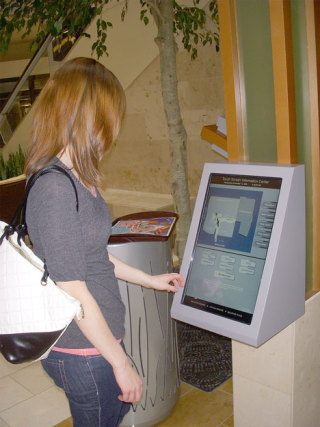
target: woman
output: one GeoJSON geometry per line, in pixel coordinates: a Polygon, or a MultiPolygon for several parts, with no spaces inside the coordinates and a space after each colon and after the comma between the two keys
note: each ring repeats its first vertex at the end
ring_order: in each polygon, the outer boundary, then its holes
{"type": "Polygon", "coordinates": [[[183,286],[183,278],[178,274],[166,274],[158,276],[151,276],[124,263],[107,253],[106,245],[111,231],[111,217],[97,188],[100,183],[99,162],[118,134],[125,108],[125,97],[122,87],[114,75],[97,61],[87,58],[76,58],[65,63],[46,84],[39,97],[33,119],[33,141],[26,164],[26,176],[49,164],[55,163],[65,168],[75,183],[79,199],[79,212],[76,208],[75,194],[70,182],[63,174],[54,172],[41,176],[36,182],[29,195],[26,216],[29,234],[36,254],[45,261],[50,276],[58,286],[81,302],[85,316],[79,320],[75,319],[42,364],[45,370],[66,393],[75,426],[117,426],[130,407],[130,403],[139,401],[142,393],[142,381],[129,362],[123,347],[125,309],[120,297],[117,278],[154,289],[175,292],[177,286],[183,286]]]}

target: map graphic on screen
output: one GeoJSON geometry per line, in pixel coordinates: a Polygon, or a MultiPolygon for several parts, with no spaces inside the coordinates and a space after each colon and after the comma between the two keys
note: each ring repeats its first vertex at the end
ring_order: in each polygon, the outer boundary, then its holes
{"type": "Polygon", "coordinates": [[[211,174],[209,180],[194,247],[193,254],[188,273],[182,303],[199,309],[249,324],[251,323],[273,226],[282,179],[276,178],[215,174],[211,174]]]}

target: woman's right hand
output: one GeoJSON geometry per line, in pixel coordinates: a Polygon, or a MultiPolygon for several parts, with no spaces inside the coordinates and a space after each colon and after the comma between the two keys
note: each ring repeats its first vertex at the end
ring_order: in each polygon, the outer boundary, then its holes
{"type": "Polygon", "coordinates": [[[113,368],[114,375],[117,382],[122,392],[122,394],[118,396],[119,400],[129,403],[133,403],[137,402],[141,399],[143,387],[143,382],[137,373],[130,364],[127,358],[123,365],[115,366],[113,368]]]}

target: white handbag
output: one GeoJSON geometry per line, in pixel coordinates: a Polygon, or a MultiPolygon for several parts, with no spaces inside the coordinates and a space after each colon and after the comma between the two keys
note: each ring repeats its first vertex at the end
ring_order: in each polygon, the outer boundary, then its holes
{"type": "Polygon", "coordinates": [[[80,302],[61,290],[48,276],[45,265],[24,242],[23,238],[26,233],[25,218],[25,211],[28,194],[35,181],[39,176],[55,170],[68,176],[76,192],[73,181],[64,169],[56,165],[52,165],[39,171],[31,177],[28,183],[24,200],[15,215],[13,220],[9,225],[0,221],[0,347],[0,351],[7,361],[11,363],[20,363],[42,359],[46,357],[56,342],[64,332],[75,316],[82,318],[82,308],[80,302]],[[20,218],[19,225],[16,225],[18,216],[20,218]]]}

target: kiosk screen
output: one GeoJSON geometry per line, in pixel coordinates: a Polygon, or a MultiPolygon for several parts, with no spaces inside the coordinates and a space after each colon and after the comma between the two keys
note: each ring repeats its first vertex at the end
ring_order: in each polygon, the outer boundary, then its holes
{"type": "Polygon", "coordinates": [[[212,173],[210,175],[200,219],[182,300],[183,304],[248,324],[251,323],[272,231],[282,179],[283,178],[218,174],[212,173]]]}

